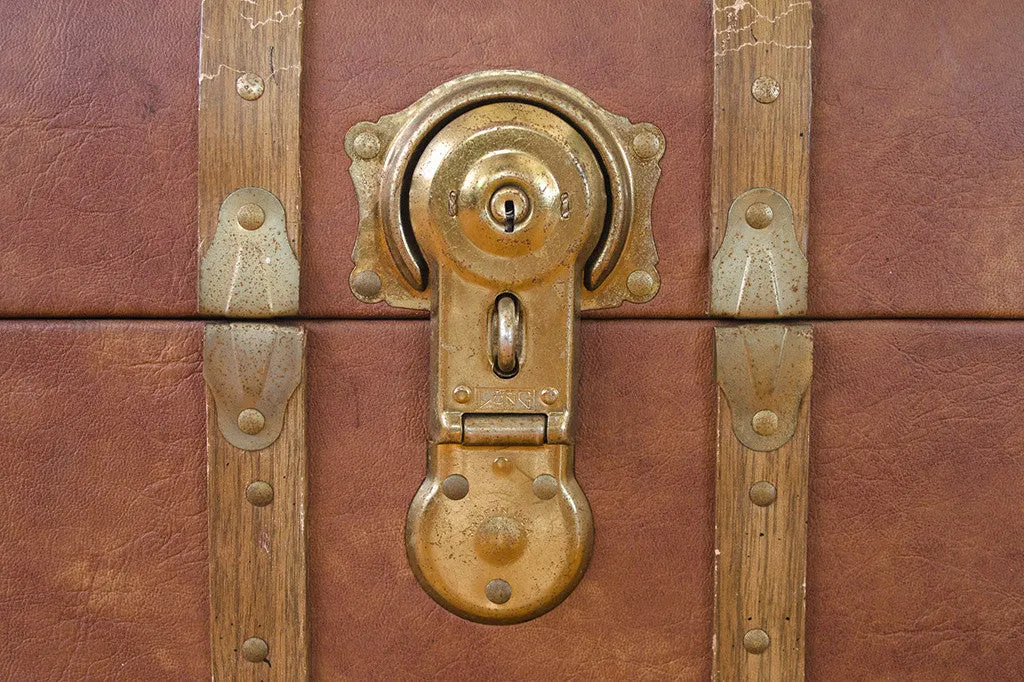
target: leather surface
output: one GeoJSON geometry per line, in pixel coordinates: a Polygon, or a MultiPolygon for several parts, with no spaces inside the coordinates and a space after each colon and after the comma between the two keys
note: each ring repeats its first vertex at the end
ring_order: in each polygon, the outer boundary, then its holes
{"type": "Polygon", "coordinates": [[[192,314],[196,308],[197,191],[196,187],[199,1],[77,3],[60,0],[5,0],[0,32],[0,212],[4,226],[0,240],[0,270],[7,281],[0,295],[0,316],[176,316],[192,314]]]}
{"type": "MultiPolygon", "coordinates": [[[[816,0],[814,18],[810,280],[811,316],[1018,316],[1024,314],[1024,292],[1013,276],[1024,263],[1024,241],[1019,236],[1016,199],[1024,190],[1024,116],[1014,84],[1024,80],[1024,35],[1019,2],[937,0],[922,15],[919,2],[895,0],[882,11],[866,11],[854,0],[816,0]]],[[[0,247],[0,269],[9,279],[0,296],[0,316],[183,316],[195,313],[197,56],[200,2],[189,1],[71,4],[58,0],[15,0],[0,29],[0,210],[7,221],[0,247]]],[[[302,144],[304,193],[303,314],[315,316],[409,316],[409,312],[358,303],[347,288],[358,211],[343,148],[344,133],[352,124],[398,110],[450,77],[485,68],[513,67],[537,70],[566,81],[615,113],[659,125],[669,139],[653,215],[663,290],[652,303],[601,313],[613,316],[695,317],[706,311],[712,69],[710,3],[655,0],[642,4],[488,0],[480,3],[324,0],[306,7],[302,144]]]]}
{"type": "Polygon", "coordinates": [[[1019,645],[1024,625],[1024,519],[1019,488],[1024,478],[1024,389],[1019,378],[1024,356],[1024,323],[853,322],[815,325],[815,373],[813,381],[808,537],[807,680],[1012,680],[1024,678],[1024,652],[1019,645]]]}
{"type": "MultiPolygon", "coordinates": [[[[576,473],[593,507],[597,534],[593,562],[579,587],[561,606],[535,621],[503,628],[472,624],[450,615],[423,593],[406,565],[402,533],[406,508],[424,474],[429,326],[421,321],[347,322],[308,324],[310,609],[314,676],[318,679],[708,679],[710,672],[715,421],[710,322],[598,321],[584,323],[576,473]]],[[[1024,620],[1024,524],[1017,490],[1024,479],[1024,389],[1018,374],[1024,355],[1024,322],[841,322],[815,324],[808,580],[807,679],[999,680],[1024,676],[1024,655],[1018,645],[1024,620]]],[[[14,323],[0,323],[0,401],[0,468],[7,484],[0,500],[0,636],[9,648],[0,662],[0,678],[24,679],[201,679],[208,678],[204,410],[199,347],[202,329],[196,323],[14,323]]]]}
{"type": "Polygon", "coordinates": [[[0,501],[0,638],[6,651],[0,658],[0,679],[9,680],[209,680],[208,588],[204,394],[201,370],[201,325],[194,323],[5,323],[0,324],[0,474],[4,479],[0,501]]]}

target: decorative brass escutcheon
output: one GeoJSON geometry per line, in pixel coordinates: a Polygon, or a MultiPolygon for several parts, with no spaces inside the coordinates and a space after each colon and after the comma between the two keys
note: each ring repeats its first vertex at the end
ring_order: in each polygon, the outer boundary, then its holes
{"type": "Polygon", "coordinates": [[[580,311],[650,300],[658,290],[657,257],[650,226],[650,208],[664,146],[663,134],[651,124],[633,124],[604,110],[576,90],[543,75],[520,71],[488,71],[462,77],[440,86],[403,111],[352,127],[345,140],[360,204],[360,221],[350,285],[359,300],[432,311],[432,399],[427,474],[407,513],[406,546],[411,567],[425,590],[444,607],[463,617],[486,623],[516,623],[538,616],[564,600],[584,574],[593,546],[593,523],[588,503],[573,474],[577,339],[580,311]]]}

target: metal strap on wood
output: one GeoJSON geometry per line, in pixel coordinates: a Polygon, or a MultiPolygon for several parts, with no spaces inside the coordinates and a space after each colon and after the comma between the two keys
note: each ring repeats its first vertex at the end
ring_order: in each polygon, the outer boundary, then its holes
{"type": "MultiPolygon", "coordinates": [[[[716,327],[715,345],[718,392],[714,676],[718,680],[802,680],[804,676],[804,623],[806,580],[806,535],[812,333],[810,325],[746,324],[716,327]]],[[[807,309],[808,164],[810,99],[811,1],[716,0],[713,10],[715,53],[715,93],[712,171],[711,314],[717,317],[763,319],[800,317],[807,309]]]]}
{"type": "MultiPolygon", "coordinates": [[[[251,322],[209,322],[204,337],[204,374],[207,384],[208,484],[211,581],[211,659],[213,680],[306,680],[309,656],[306,596],[306,555],[305,334],[301,327],[251,322]]],[[[299,310],[300,192],[299,159],[299,100],[302,4],[283,0],[203,1],[201,42],[199,129],[199,253],[198,308],[200,314],[233,320],[297,315],[299,310]]]]}

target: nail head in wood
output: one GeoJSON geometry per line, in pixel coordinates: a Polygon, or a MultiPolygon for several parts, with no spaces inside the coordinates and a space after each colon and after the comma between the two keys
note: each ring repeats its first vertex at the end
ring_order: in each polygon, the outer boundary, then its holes
{"type": "Polygon", "coordinates": [[[267,659],[269,652],[269,648],[266,642],[262,638],[253,637],[248,639],[243,643],[241,651],[243,658],[250,663],[260,663],[267,659]]]}
{"type": "Polygon", "coordinates": [[[239,430],[246,434],[253,435],[260,433],[264,428],[266,423],[264,415],[258,410],[254,408],[248,408],[239,413],[237,422],[239,430]]]}
{"type": "Polygon", "coordinates": [[[272,486],[268,483],[264,481],[255,481],[247,486],[245,493],[247,501],[254,506],[258,507],[262,507],[266,506],[272,502],[274,498],[274,491],[272,486]]]}
{"type": "Polygon", "coordinates": [[[775,102],[778,98],[781,91],[780,84],[773,78],[766,76],[761,76],[754,81],[752,85],[752,94],[755,100],[763,104],[769,104],[775,102]]]}
{"type": "Polygon", "coordinates": [[[752,654],[760,654],[766,651],[770,645],[770,638],[764,630],[758,629],[752,629],[745,633],[743,641],[745,650],[752,654]]]}
{"type": "Polygon", "coordinates": [[[248,72],[240,75],[236,81],[236,90],[241,98],[248,101],[253,101],[259,99],[265,90],[265,84],[263,78],[255,73],[248,72]]]}
{"type": "Polygon", "coordinates": [[[770,506],[777,498],[777,489],[774,485],[767,481],[760,481],[751,486],[749,493],[749,499],[756,505],[762,507],[770,506]]]}

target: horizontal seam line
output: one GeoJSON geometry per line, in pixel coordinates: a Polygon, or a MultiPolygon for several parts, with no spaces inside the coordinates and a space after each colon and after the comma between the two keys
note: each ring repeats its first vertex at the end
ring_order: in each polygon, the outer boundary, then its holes
{"type": "MultiPolygon", "coordinates": [[[[766,318],[692,317],[599,317],[583,316],[583,322],[617,322],[621,323],[661,321],[666,322],[706,322],[744,324],[798,323],[869,322],[877,321],[891,322],[1024,322],[1024,317],[810,317],[766,318]]],[[[79,322],[98,321],[147,322],[270,323],[364,322],[424,322],[429,320],[428,316],[414,317],[300,317],[244,318],[216,318],[192,316],[173,317],[111,316],[57,317],[47,316],[19,316],[15,317],[0,317],[0,324],[12,322],[79,322]]]]}

